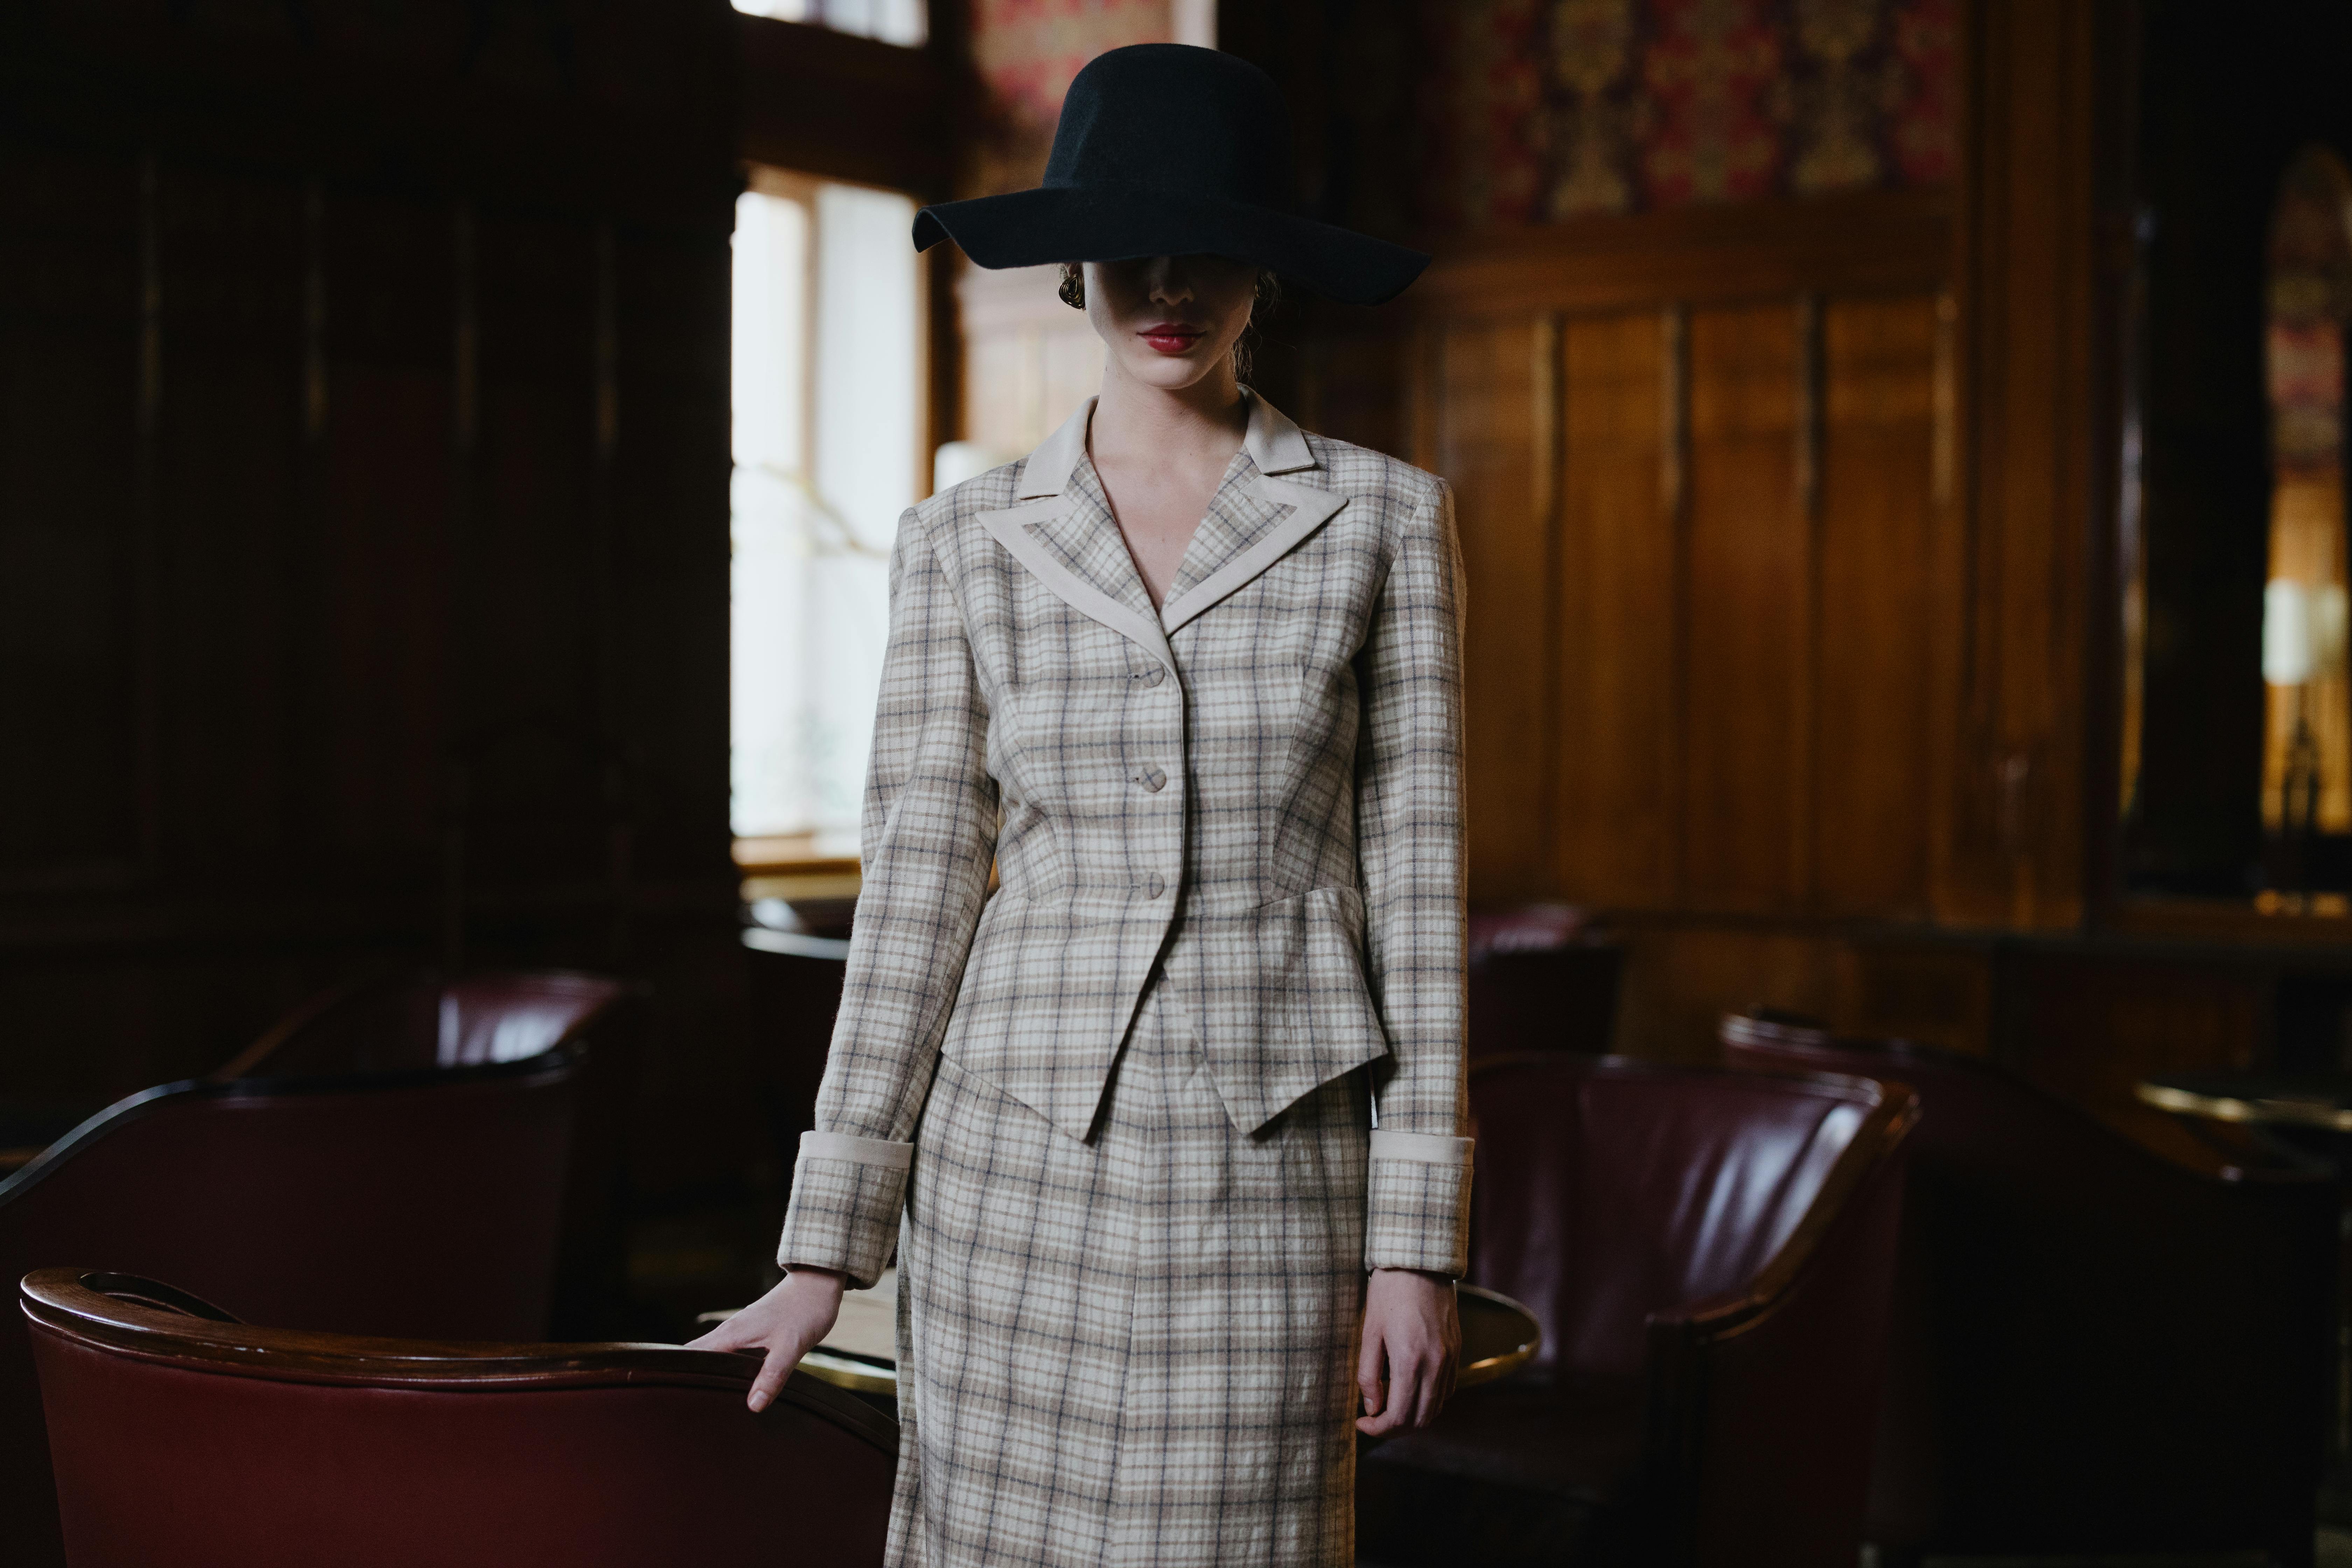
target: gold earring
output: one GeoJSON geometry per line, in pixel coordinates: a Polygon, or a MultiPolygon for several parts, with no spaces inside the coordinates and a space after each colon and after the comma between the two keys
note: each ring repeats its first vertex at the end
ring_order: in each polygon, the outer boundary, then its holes
{"type": "Polygon", "coordinates": [[[1084,310],[1086,304],[1083,271],[1078,264],[1064,263],[1057,294],[1063,302],[1074,309],[1084,310]]]}

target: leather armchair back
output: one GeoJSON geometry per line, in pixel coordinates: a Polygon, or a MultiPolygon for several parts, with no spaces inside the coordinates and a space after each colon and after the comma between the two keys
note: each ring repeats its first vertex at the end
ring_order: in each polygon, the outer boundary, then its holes
{"type": "Polygon", "coordinates": [[[265,1568],[415,1568],[546,1563],[589,1568],[719,1563],[878,1563],[884,1550],[896,1450],[895,1425],[850,1396],[796,1373],[778,1402],[756,1417],[742,1404],[758,1359],[655,1346],[489,1344],[372,1340],[242,1326],[201,1300],[150,1281],[52,1268],[25,1280],[22,1300],[50,1410],[59,1500],[72,1568],[130,1568],[164,1563],[265,1568]]]}
{"type": "MultiPolygon", "coordinates": [[[[626,1321],[627,1125],[635,1097],[649,1009],[642,988],[612,977],[565,971],[482,972],[448,980],[430,972],[370,980],[323,994],[298,1008],[212,1077],[214,1080],[342,1079],[525,1061],[560,1049],[581,1058],[579,1102],[565,1178],[562,1241],[551,1328],[563,1338],[590,1338],[614,1331],[626,1321]]],[[[530,1333],[548,1331],[545,1321],[526,1325],[530,1333]]]]}
{"type": "Polygon", "coordinates": [[[1483,1063],[1471,1079],[1479,1140],[1471,1278],[1531,1305],[1545,1329],[1539,1365],[1601,1374],[1629,1374],[1643,1365],[1650,1314],[1743,1289],[1790,1241],[1876,1102],[1835,1084],[1769,1081],[1737,1075],[1669,1070],[1625,1060],[1568,1058],[1483,1063]]]}
{"type": "Polygon", "coordinates": [[[604,1035],[633,993],[624,982],[583,973],[549,972],[488,972],[447,980],[427,973],[365,983],[326,993],[289,1016],[213,1077],[219,1079],[262,1076],[283,1078],[343,1075],[514,1061],[604,1035]]]}
{"type": "MultiPolygon", "coordinates": [[[[339,1331],[525,1339],[546,1331],[580,1061],[560,1051],[518,1063],[279,1086],[265,1081],[163,1086],[118,1103],[0,1184],[0,1278],[64,1263],[174,1278],[243,1313],[339,1331]]],[[[0,1518],[8,1521],[9,1562],[33,1568],[57,1564],[55,1498],[25,1323],[14,1315],[0,1324],[0,1518]]]]}

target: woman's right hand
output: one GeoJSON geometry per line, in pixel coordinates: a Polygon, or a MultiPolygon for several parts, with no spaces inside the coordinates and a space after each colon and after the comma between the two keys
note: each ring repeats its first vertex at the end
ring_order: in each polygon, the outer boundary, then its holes
{"type": "Polygon", "coordinates": [[[802,1358],[831,1331],[837,1316],[845,1285],[845,1276],[831,1270],[796,1268],[765,1295],[691,1343],[688,1348],[725,1352],[760,1350],[765,1352],[765,1362],[750,1392],[748,1405],[754,1414],[767,1407],[802,1358]]]}

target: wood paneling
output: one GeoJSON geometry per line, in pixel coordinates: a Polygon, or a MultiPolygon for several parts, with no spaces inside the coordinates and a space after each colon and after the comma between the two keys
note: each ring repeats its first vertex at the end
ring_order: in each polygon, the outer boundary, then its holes
{"type": "Polygon", "coordinates": [[[1815,534],[1815,633],[1811,782],[1813,899],[1823,913],[1923,919],[1931,908],[1927,804],[1934,798],[1932,641],[1936,628],[1933,568],[1941,518],[1936,501],[1936,395],[1940,301],[1927,295],[1832,300],[1822,312],[1823,452],[1821,500],[1815,534]]]}
{"type": "Polygon", "coordinates": [[[2112,477],[2120,438],[2112,395],[2116,339],[2098,281],[2118,261],[2117,247],[2098,245],[2101,183],[2099,62],[2116,58],[2116,7],[1985,0],[1967,11],[1970,108],[1958,291],[1962,330],[1963,476],[1969,516],[1967,620],[1948,645],[1959,655],[1958,750],[1947,777],[1954,793],[1938,844],[1938,912],[1958,921],[2059,929],[2079,923],[2084,911],[2088,819],[2113,822],[2115,792],[2111,771],[2102,791],[2089,787],[2090,736],[2107,728],[2093,700],[2094,626],[2113,633],[2113,607],[2093,614],[2094,557],[2112,551],[2112,477]]]}
{"type": "Polygon", "coordinates": [[[1550,590],[1549,498],[1554,462],[1549,417],[1557,339],[1549,317],[1448,325],[1431,344],[1440,396],[1433,411],[1432,467],[1454,480],[1470,611],[1466,624],[1465,667],[1483,675],[1465,686],[1466,793],[1470,874],[1474,884],[1507,897],[1538,891],[1548,822],[1544,766],[1554,729],[1549,700],[1550,590]]]}
{"type": "Polygon", "coordinates": [[[131,591],[140,490],[129,439],[139,419],[140,216],[138,161],[126,154],[42,149],[0,157],[0,204],[10,216],[0,236],[0,263],[12,285],[0,292],[0,727],[13,752],[39,738],[55,766],[0,766],[0,889],[121,880],[139,860],[138,637],[131,591]]]}
{"type": "MultiPolygon", "coordinates": [[[[1660,223],[1647,257],[1612,230],[1619,276],[1603,274],[1568,226],[1540,252],[1532,238],[1512,242],[1513,274],[1493,254],[1440,261],[1418,317],[1422,353],[1407,355],[1420,459],[1454,482],[1468,576],[1469,824],[1474,897],[1559,896],[1611,910],[1918,919],[1932,908],[1932,784],[1939,440],[1949,441],[1949,399],[1940,400],[1943,258],[1915,244],[1906,274],[1839,256],[1811,230],[1760,247],[1767,279],[1818,285],[1759,290],[1734,250],[1712,283],[1680,297],[1656,286],[1700,279],[1683,225],[1660,223]],[[1586,310],[1580,301],[1633,294],[1653,289],[1639,309],[1586,310]],[[1522,306],[1554,283],[1555,305],[1522,306]]],[[[1924,210],[1906,196],[1893,216],[1856,220],[1857,244],[1874,244],[1924,210]]]]}
{"type": "Polygon", "coordinates": [[[1666,299],[1700,302],[1792,297],[1801,291],[1874,292],[1906,289],[1949,273],[1955,199],[1947,189],[1924,190],[1731,203],[1621,217],[1592,217],[1475,237],[1452,245],[1406,298],[1411,309],[1442,315],[1523,313],[1549,309],[1596,310],[1638,308],[1666,299]]]}
{"type": "Polygon", "coordinates": [[[1564,456],[1556,584],[1560,630],[1556,679],[1558,762],[1553,773],[1550,883],[1607,906],[1661,908],[1673,900],[1678,865],[1676,699],[1677,519],[1665,506],[1662,479],[1666,335],[1656,310],[1569,319],[1562,331],[1564,456]]]}
{"type": "Polygon", "coordinates": [[[1763,912],[1801,907],[1805,875],[1805,788],[1809,762],[1811,538],[1796,504],[1793,461],[1799,357],[1792,305],[1769,304],[1693,312],[1690,330],[1690,479],[1682,630],[1685,653],[1681,836],[1684,845],[1684,899],[1693,908],[1763,912]]]}
{"type": "MultiPolygon", "coordinates": [[[[659,1030],[694,1061],[732,1003],[715,973],[738,963],[727,817],[729,238],[736,179],[737,21],[722,4],[630,0],[546,16],[427,0],[302,22],[301,8],[47,5],[0,54],[0,1093],[118,1093],[214,1067],[310,991],[384,963],[464,960],[619,968],[671,978],[659,1030]]],[[[690,1121],[743,1099],[695,1068],[655,1089],[690,1121]]],[[[704,1179],[734,1155],[679,1135],[659,1181],[704,1179]]]]}

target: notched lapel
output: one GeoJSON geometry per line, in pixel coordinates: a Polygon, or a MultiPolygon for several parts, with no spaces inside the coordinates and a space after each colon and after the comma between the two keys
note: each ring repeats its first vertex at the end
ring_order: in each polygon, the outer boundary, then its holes
{"type": "MultiPolygon", "coordinates": [[[[1224,507],[1225,497],[1237,489],[1237,476],[1230,476],[1202,529],[1226,513],[1231,548],[1213,560],[1204,552],[1200,552],[1202,570],[1194,585],[1171,591],[1159,620],[1169,636],[1252,582],[1324,525],[1348,503],[1345,495],[1258,473],[1242,488],[1250,505],[1224,507]]],[[[1194,554],[1188,552],[1186,575],[1190,575],[1194,554]]]]}
{"type": "Polygon", "coordinates": [[[1089,469],[1082,465],[1062,491],[1005,510],[979,513],[979,521],[1027,570],[1074,610],[1129,638],[1175,673],[1175,662],[1113,517],[1089,469]]]}
{"type": "Polygon", "coordinates": [[[1021,505],[979,514],[978,520],[1020,563],[1072,608],[1127,637],[1177,673],[1167,637],[1256,578],[1345,506],[1348,497],[1272,476],[1315,468],[1313,452],[1296,425],[1246,388],[1252,406],[1245,438],[1188,549],[1165,605],[1156,614],[1085,447],[1095,400],[1090,398],[1025,461],[1016,489],[1021,505]]]}
{"type": "Polygon", "coordinates": [[[1164,604],[1180,605],[1190,593],[1255,543],[1285,517],[1285,508],[1257,494],[1255,486],[1259,475],[1244,452],[1237,452],[1187,547],[1164,604]]]}

